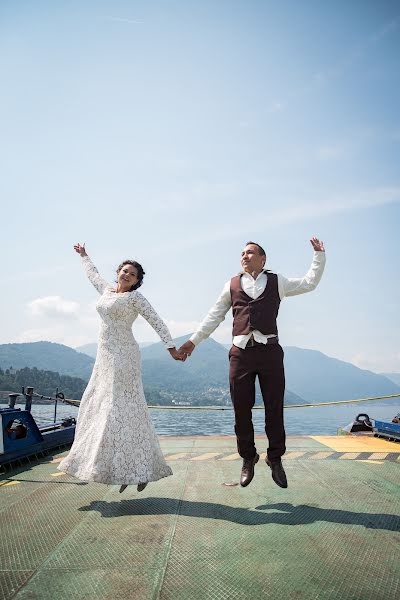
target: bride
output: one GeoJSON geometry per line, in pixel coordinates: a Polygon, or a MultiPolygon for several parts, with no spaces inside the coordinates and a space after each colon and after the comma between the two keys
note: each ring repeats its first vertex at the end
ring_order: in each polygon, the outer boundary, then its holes
{"type": "Polygon", "coordinates": [[[59,470],[85,481],[93,481],[108,484],[119,484],[121,493],[129,484],[136,484],[138,491],[142,491],[148,483],[172,475],[172,471],[165,461],[147,406],[142,385],[139,347],[132,333],[132,325],[139,314],[145,318],[161,338],[170,354],[176,360],[186,360],[177,351],[167,327],[143,295],[137,290],[142,285],[144,273],[142,266],[135,261],[124,260],[117,269],[118,280],[116,289],[102,279],[86,252],[85,245],[76,244],[73,249],[81,256],[83,266],[90,281],[101,295],[96,307],[101,319],[97,355],[92,374],[81,401],[74,442],[69,454],[59,465],[59,470]]]}

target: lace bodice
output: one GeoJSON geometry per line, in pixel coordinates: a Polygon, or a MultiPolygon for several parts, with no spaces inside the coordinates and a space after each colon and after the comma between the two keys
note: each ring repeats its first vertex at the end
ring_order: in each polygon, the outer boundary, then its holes
{"type": "Polygon", "coordinates": [[[82,261],[87,277],[96,289],[102,296],[96,307],[104,325],[115,328],[120,337],[124,331],[130,330],[139,313],[149,323],[159,336],[161,340],[165,343],[167,348],[171,348],[175,346],[170,333],[167,327],[148,301],[139,291],[135,290],[131,292],[116,293],[111,285],[103,279],[89,257],[84,255],[82,261]]]}

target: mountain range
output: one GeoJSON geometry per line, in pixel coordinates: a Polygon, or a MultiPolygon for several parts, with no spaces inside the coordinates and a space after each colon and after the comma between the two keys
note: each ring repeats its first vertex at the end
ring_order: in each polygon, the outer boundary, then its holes
{"type": "Polygon", "coordinates": [[[86,354],[77,351],[70,347],[59,344],[46,341],[29,343],[13,343],[0,345],[0,368],[5,369],[11,367],[16,370],[26,367],[57,372],[63,375],[67,375],[84,379],[87,381],[90,377],[94,363],[94,359],[86,354]]]}
{"type": "MultiPolygon", "coordinates": [[[[400,392],[400,374],[396,373],[377,374],[371,371],[361,369],[350,363],[330,357],[318,351],[294,347],[285,347],[285,368],[287,388],[297,396],[296,404],[303,397],[308,402],[320,402],[395,394],[400,392]]],[[[141,348],[143,364],[143,379],[149,385],[161,386],[166,385],[178,389],[181,381],[202,387],[204,383],[202,380],[205,373],[210,386],[219,386],[226,387],[228,378],[227,355],[229,345],[219,344],[210,338],[198,346],[186,363],[183,372],[179,363],[172,363],[161,342],[141,348]]],[[[178,346],[188,339],[188,335],[174,340],[178,346]]],[[[95,357],[97,345],[92,343],[89,348],[95,357]]],[[[85,351],[82,346],[79,351],[85,351]]]]}
{"type": "MultiPolygon", "coordinates": [[[[210,338],[197,347],[190,358],[184,364],[172,360],[161,342],[141,347],[143,382],[149,403],[168,404],[175,402],[198,404],[229,404],[228,363],[228,348],[210,338]]],[[[395,373],[384,375],[361,369],[349,363],[328,356],[318,351],[292,347],[285,347],[286,394],[285,404],[294,404],[308,402],[324,402],[387,395],[400,394],[400,387],[394,379],[400,375],[395,373]]],[[[84,353],[83,348],[95,354],[96,344],[89,344],[75,350],[69,347],[49,342],[0,345],[0,368],[5,369],[12,367],[16,369],[27,367],[55,371],[63,375],[68,375],[88,380],[94,363],[94,358],[84,353]]],[[[188,335],[175,339],[177,347],[188,339],[188,335]]],[[[395,398],[392,403],[399,404],[399,399],[395,398]]]]}
{"type": "Polygon", "coordinates": [[[381,375],[383,375],[393,382],[398,385],[400,385],[400,373],[396,373],[390,372],[388,373],[381,373],[381,375]]]}
{"type": "MultiPolygon", "coordinates": [[[[193,404],[206,404],[209,398],[213,398],[216,403],[230,404],[228,372],[229,371],[228,352],[226,348],[211,338],[200,344],[184,364],[176,361],[172,361],[162,342],[141,348],[142,362],[142,376],[145,389],[156,390],[162,395],[170,393],[178,394],[181,402],[189,401],[193,404]]],[[[285,404],[303,404],[305,400],[288,388],[285,394],[285,404]]],[[[177,347],[187,340],[187,336],[174,339],[177,347]]],[[[257,403],[261,402],[260,393],[257,389],[257,403]]]]}

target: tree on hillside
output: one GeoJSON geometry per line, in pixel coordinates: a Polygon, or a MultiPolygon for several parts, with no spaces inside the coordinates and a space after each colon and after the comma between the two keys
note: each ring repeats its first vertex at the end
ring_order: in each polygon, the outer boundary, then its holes
{"type": "Polygon", "coordinates": [[[56,372],[48,371],[25,367],[19,370],[9,369],[4,370],[0,369],[0,390],[11,391],[16,393],[21,392],[23,387],[32,386],[37,393],[49,396],[54,396],[57,388],[64,393],[65,397],[69,398],[80,399],[87,384],[83,379],[62,375],[56,372]]]}

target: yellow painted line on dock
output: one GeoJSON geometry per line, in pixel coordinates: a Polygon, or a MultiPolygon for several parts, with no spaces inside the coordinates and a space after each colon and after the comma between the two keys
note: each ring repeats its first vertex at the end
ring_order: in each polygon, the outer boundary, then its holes
{"type": "Polygon", "coordinates": [[[220,455],[222,453],[206,453],[192,458],[191,461],[202,461],[210,459],[220,455]]]}
{"type": "Polygon", "coordinates": [[[8,481],[6,482],[2,482],[0,483],[0,487],[5,487],[9,486],[16,485],[20,484],[20,481],[8,481]]]}
{"type": "Polygon", "coordinates": [[[225,456],[218,460],[224,461],[240,460],[240,455],[237,453],[233,453],[235,454],[232,454],[225,456]]]}
{"type": "Polygon", "coordinates": [[[50,464],[56,464],[61,462],[64,458],[65,457],[56,457],[58,458],[54,458],[51,462],[50,460],[50,464]]]}
{"type": "Polygon", "coordinates": [[[354,453],[352,453],[348,452],[350,453],[346,453],[338,458],[340,459],[338,460],[353,460],[357,458],[360,454],[360,452],[354,453]]]}
{"type": "Polygon", "coordinates": [[[392,442],[378,438],[362,436],[354,436],[351,435],[347,436],[310,436],[311,438],[337,452],[383,452],[400,453],[400,444],[396,442],[392,442]]]}
{"type": "Polygon", "coordinates": [[[370,460],[374,460],[385,459],[389,453],[387,452],[378,453],[380,452],[375,452],[371,454],[369,458],[370,460]]]}
{"type": "Polygon", "coordinates": [[[383,463],[384,465],[384,461],[375,460],[365,459],[360,459],[356,461],[358,462],[369,463],[382,465],[383,463]]]}
{"type": "Polygon", "coordinates": [[[314,454],[312,454],[309,458],[314,460],[323,459],[324,459],[334,454],[334,452],[327,452],[321,451],[323,452],[318,452],[314,454]]]}
{"type": "Polygon", "coordinates": [[[60,471],[55,473],[50,474],[50,476],[55,477],[59,477],[65,475],[66,473],[60,471]]]}
{"type": "Polygon", "coordinates": [[[178,453],[174,454],[165,456],[165,458],[167,461],[172,460],[178,460],[187,456],[189,454],[187,453],[178,453]]]}
{"type": "Polygon", "coordinates": [[[286,454],[281,458],[285,459],[294,459],[299,458],[305,455],[307,453],[304,451],[300,451],[302,452],[290,452],[286,454]]]}

